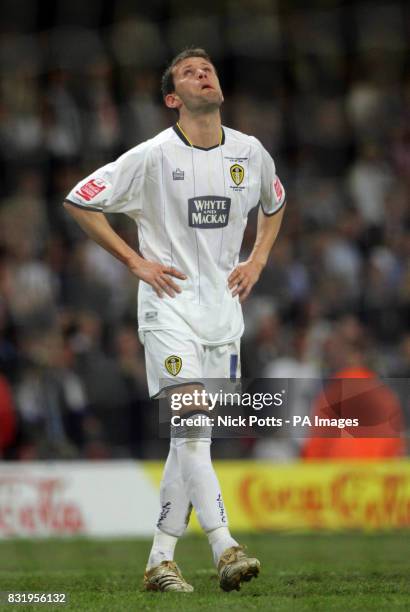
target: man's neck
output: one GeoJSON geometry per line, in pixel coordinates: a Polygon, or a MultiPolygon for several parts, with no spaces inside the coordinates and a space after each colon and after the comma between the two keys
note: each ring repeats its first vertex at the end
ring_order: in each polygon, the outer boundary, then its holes
{"type": "Polygon", "coordinates": [[[204,148],[210,148],[219,145],[221,142],[221,119],[219,109],[217,112],[209,114],[193,116],[188,114],[185,114],[180,117],[178,121],[178,125],[186,137],[193,146],[204,148]]]}

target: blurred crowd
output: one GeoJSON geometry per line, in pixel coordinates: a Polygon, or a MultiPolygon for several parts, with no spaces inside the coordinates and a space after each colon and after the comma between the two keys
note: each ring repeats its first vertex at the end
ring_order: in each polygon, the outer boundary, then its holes
{"type": "MultiPolygon", "coordinates": [[[[328,375],[358,359],[380,376],[408,380],[410,375],[410,117],[409,8],[406,2],[310,3],[306,5],[270,0],[244,0],[207,3],[206,12],[188,2],[156,0],[140,6],[128,0],[52,1],[5,0],[0,29],[0,447],[0,456],[12,459],[147,457],[156,455],[155,430],[151,417],[156,405],[147,399],[143,350],[136,336],[136,282],[122,265],[89,240],[65,213],[61,202],[74,184],[88,173],[173,123],[174,119],[163,106],[159,91],[160,76],[167,62],[179,49],[192,44],[205,47],[214,59],[226,97],[223,113],[224,124],[258,137],[275,158],[278,173],[286,187],[288,203],[283,229],[262,277],[245,306],[246,330],[241,351],[244,377],[272,376],[313,379],[328,375]]],[[[136,248],[136,229],[126,217],[110,218],[117,231],[136,248]]],[[[239,455],[272,456],[262,445],[238,445],[239,455]]],[[[245,235],[243,257],[251,250],[255,234],[255,215],[251,216],[245,235]]],[[[407,424],[409,422],[408,385],[400,400],[407,424]]],[[[286,446],[284,457],[297,456],[299,449],[286,446]]]]}

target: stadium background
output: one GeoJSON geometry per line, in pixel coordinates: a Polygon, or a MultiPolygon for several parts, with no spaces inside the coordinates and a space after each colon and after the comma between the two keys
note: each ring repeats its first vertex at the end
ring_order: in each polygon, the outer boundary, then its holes
{"type": "MultiPolygon", "coordinates": [[[[383,377],[407,382],[410,374],[410,244],[409,221],[410,181],[410,10],[406,2],[373,2],[369,3],[241,1],[207,2],[205,9],[187,2],[98,0],[92,2],[4,0],[0,42],[0,358],[0,455],[3,459],[3,476],[30,473],[30,460],[84,460],[92,467],[99,460],[164,459],[166,442],[158,439],[150,415],[157,407],[147,399],[143,353],[136,336],[136,282],[119,263],[87,239],[62,208],[63,197],[80,178],[175,121],[163,107],[159,92],[160,76],[168,60],[183,47],[192,44],[205,47],[215,60],[225,94],[223,123],[258,137],[275,158],[279,174],[287,190],[288,204],[283,227],[269,264],[245,307],[246,330],[243,342],[243,375],[319,379],[348,364],[352,355],[383,377]]],[[[215,457],[243,460],[266,459],[262,481],[256,492],[272,513],[289,493],[285,488],[269,493],[268,488],[294,469],[298,510],[311,509],[310,528],[321,523],[314,511],[323,492],[302,488],[307,473],[297,460],[302,452],[298,441],[272,438],[264,441],[234,440],[214,443],[215,457]],[[295,462],[281,471],[276,462],[295,462]]],[[[359,519],[347,514],[347,526],[408,525],[408,463],[398,461],[394,484],[381,466],[359,519]],[[394,519],[382,502],[399,491],[400,503],[394,519]],[[375,518],[373,503],[376,496],[385,514],[375,518]]],[[[112,217],[113,225],[131,244],[136,245],[136,228],[125,218],[112,217]]],[[[251,219],[244,239],[243,257],[253,244],[256,217],[251,219]]],[[[356,471],[348,493],[352,501],[365,481],[356,471]]],[[[410,421],[408,393],[400,396],[406,429],[410,421]]],[[[270,519],[255,518],[249,528],[275,526],[270,519]]],[[[158,479],[158,466],[145,465],[154,482],[158,479]]],[[[302,387],[300,391],[313,401],[312,389],[302,387]]],[[[242,463],[251,475],[257,464],[242,463]]],[[[295,515],[286,514],[287,527],[295,515]]],[[[63,476],[68,468],[58,464],[63,476]]]]}

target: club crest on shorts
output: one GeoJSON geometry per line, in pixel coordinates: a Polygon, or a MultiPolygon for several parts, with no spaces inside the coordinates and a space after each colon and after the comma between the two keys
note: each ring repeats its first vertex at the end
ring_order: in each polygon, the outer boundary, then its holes
{"type": "Polygon", "coordinates": [[[230,174],[233,181],[238,187],[242,182],[244,178],[244,168],[238,164],[235,164],[230,167],[230,174]]]}
{"type": "Polygon", "coordinates": [[[182,359],[179,357],[175,355],[171,355],[165,359],[165,365],[166,369],[171,375],[176,376],[178,375],[181,370],[182,366],[182,359]]]}

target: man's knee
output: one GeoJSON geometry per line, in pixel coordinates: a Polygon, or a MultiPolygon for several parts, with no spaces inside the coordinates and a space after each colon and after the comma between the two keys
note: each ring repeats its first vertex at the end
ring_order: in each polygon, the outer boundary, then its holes
{"type": "Polygon", "coordinates": [[[197,383],[193,384],[184,384],[177,387],[167,390],[167,398],[171,409],[174,414],[184,415],[188,413],[198,412],[208,413],[209,409],[206,390],[202,385],[197,383]]]}
{"type": "Polygon", "coordinates": [[[172,412],[171,425],[171,438],[177,448],[189,443],[191,450],[198,449],[205,444],[210,445],[213,425],[213,419],[209,412],[205,389],[200,385],[184,385],[172,390],[168,391],[168,398],[172,412]],[[176,393],[179,401],[178,410],[175,410],[175,395],[176,393]]]}

